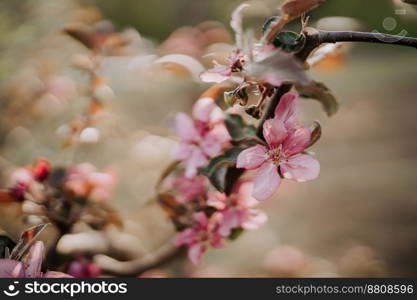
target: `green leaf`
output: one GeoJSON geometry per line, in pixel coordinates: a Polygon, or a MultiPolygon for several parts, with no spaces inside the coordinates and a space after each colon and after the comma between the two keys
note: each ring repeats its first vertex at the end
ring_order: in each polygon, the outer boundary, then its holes
{"type": "Polygon", "coordinates": [[[241,116],[236,114],[226,114],[225,120],[224,121],[227,129],[229,133],[233,140],[240,140],[245,138],[248,137],[254,136],[256,133],[256,128],[252,125],[248,125],[246,124],[241,116]]]}
{"type": "Polygon", "coordinates": [[[305,44],[305,36],[291,31],[284,31],[279,33],[277,37],[274,39],[273,43],[277,48],[281,49],[286,52],[297,52],[303,48],[305,44]]]}
{"type": "Polygon", "coordinates": [[[296,85],[296,88],[302,97],[311,98],[318,100],[322,105],[328,116],[332,116],[338,111],[339,105],[338,101],[329,89],[324,84],[320,82],[313,81],[307,85],[296,85]]]}
{"type": "Polygon", "coordinates": [[[228,238],[228,239],[233,241],[237,239],[237,238],[241,236],[241,235],[244,231],[244,229],[242,228],[236,228],[232,230],[231,234],[228,238]]]}
{"type": "Polygon", "coordinates": [[[218,190],[225,193],[230,193],[232,188],[235,181],[243,172],[243,170],[235,168],[237,157],[243,149],[237,147],[233,147],[225,152],[224,154],[216,157],[211,160],[208,166],[204,169],[202,171],[203,174],[208,177],[212,185],[218,190]]]}

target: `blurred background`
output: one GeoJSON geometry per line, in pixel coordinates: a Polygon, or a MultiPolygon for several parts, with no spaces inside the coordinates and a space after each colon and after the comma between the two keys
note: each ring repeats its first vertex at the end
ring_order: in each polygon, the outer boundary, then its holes
{"type": "MultiPolygon", "coordinates": [[[[110,166],[119,172],[118,186],[112,203],[121,209],[133,223],[137,234],[150,251],[157,242],[146,239],[158,239],[158,222],[166,222],[157,209],[149,207],[159,175],[169,162],[170,151],[175,144],[172,131],[173,117],[178,111],[189,111],[192,103],[208,87],[194,79],[202,67],[211,67],[212,51],[224,51],[234,40],[228,24],[232,10],[241,2],[229,0],[178,0],[70,1],[22,0],[0,2],[0,162],[2,186],[6,186],[8,175],[14,167],[32,163],[37,157],[44,157],[56,164],[91,162],[101,168],[110,166]],[[75,148],[65,146],[67,125],[87,108],[88,76],[73,66],[89,51],[61,31],[69,24],[94,24],[104,19],[109,20],[133,43],[119,53],[104,58],[99,70],[108,87],[103,96],[106,108],[95,125],[100,135],[88,138],[75,148]],[[188,57],[181,66],[156,61],[159,57],[179,53],[188,57]]],[[[176,261],[148,272],[148,276],[300,276],[309,277],[364,276],[417,276],[417,207],[416,184],[417,153],[415,112],[417,108],[417,53],[415,49],[384,45],[357,44],[349,46],[311,71],[312,76],[330,87],[341,103],[340,112],[328,119],[316,101],[303,101],[303,119],[307,124],[318,118],[323,126],[323,136],[314,149],[321,164],[321,178],[312,182],[300,184],[285,181],[276,196],[261,205],[270,218],[268,224],[260,230],[248,232],[224,249],[209,251],[201,268],[183,267],[176,261]]],[[[311,13],[310,25],[333,30],[354,29],[412,36],[417,36],[417,11],[400,1],[382,0],[349,0],[329,0],[321,8],[311,13]]],[[[254,7],[245,19],[245,26],[260,26],[272,13],[276,14],[280,0],[253,1],[254,7]]]]}

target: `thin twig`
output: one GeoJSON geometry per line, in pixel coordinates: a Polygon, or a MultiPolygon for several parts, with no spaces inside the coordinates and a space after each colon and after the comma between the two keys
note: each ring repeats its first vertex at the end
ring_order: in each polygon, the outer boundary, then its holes
{"type": "Polygon", "coordinates": [[[147,254],[140,258],[134,260],[126,261],[120,261],[113,258],[109,256],[102,254],[96,255],[95,259],[106,273],[115,275],[120,276],[125,276],[129,277],[133,276],[137,276],[144,272],[148,270],[159,266],[166,262],[183,255],[183,248],[176,247],[173,241],[169,240],[168,242],[164,244],[154,251],[147,254]]]}
{"type": "Polygon", "coordinates": [[[417,38],[408,37],[378,33],[367,32],[345,31],[325,31],[312,28],[308,28],[303,32],[306,38],[306,43],[303,49],[296,55],[300,60],[305,61],[312,51],[322,44],[328,43],[347,42],[359,42],[383,44],[389,44],[417,48],[417,38]]]}

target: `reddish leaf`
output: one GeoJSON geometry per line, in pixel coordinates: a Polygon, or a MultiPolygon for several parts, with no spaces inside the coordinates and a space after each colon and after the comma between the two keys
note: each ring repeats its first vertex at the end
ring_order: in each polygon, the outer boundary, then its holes
{"type": "Polygon", "coordinates": [[[288,16],[290,20],[292,20],[302,16],[305,13],[315,8],[324,2],[326,0],[286,0],[281,7],[281,9],[284,13],[284,14],[288,16]]]}

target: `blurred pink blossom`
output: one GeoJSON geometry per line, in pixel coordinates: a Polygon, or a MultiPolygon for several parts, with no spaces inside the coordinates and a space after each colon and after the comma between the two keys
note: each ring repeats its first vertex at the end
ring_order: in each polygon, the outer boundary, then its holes
{"type": "Polygon", "coordinates": [[[0,259],[0,277],[3,278],[68,278],[72,276],[64,273],[51,271],[44,273],[41,272],[42,261],[44,257],[45,251],[43,242],[39,241],[33,244],[23,262],[15,260],[9,259],[0,259]]]}
{"type": "Polygon", "coordinates": [[[175,190],[175,199],[178,203],[183,204],[191,201],[196,199],[197,197],[205,195],[207,187],[207,178],[203,176],[197,176],[189,178],[183,176],[179,176],[181,177],[176,177],[169,180],[168,184],[171,188],[175,190]]]}
{"type": "Polygon", "coordinates": [[[24,194],[31,189],[33,183],[37,181],[41,182],[45,180],[49,174],[50,170],[50,166],[49,162],[44,159],[38,159],[34,165],[30,166],[22,167],[17,169],[11,174],[10,181],[10,192],[12,196],[18,200],[24,200],[24,194]]]}
{"type": "Polygon", "coordinates": [[[188,257],[194,265],[198,265],[201,261],[202,255],[207,251],[209,246],[216,248],[220,248],[224,246],[222,238],[218,231],[218,220],[213,216],[209,219],[204,212],[198,212],[194,214],[194,219],[195,223],[194,227],[186,229],[183,231],[177,234],[175,244],[176,242],[176,246],[180,246],[184,245],[188,246],[188,257]]]}
{"type": "Polygon", "coordinates": [[[197,169],[206,165],[210,158],[217,156],[221,152],[225,145],[230,141],[230,137],[224,124],[223,119],[223,111],[215,104],[213,99],[209,98],[201,98],[194,105],[192,113],[193,119],[184,113],[177,114],[175,124],[176,133],[180,138],[179,145],[174,149],[173,156],[174,159],[183,161],[185,165],[185,177],[190,178],[197,174],[197,169]]]}
{"type": "Polygon", "coordinates": [[[98,277],[101,273],[101,270],[99,266],[84,257],[78,257],[69,264],[67,271],[68,274],[74,277],[79,278],[94,278],[98,277]]]}
{"type": "Polygon", "coordinates": [[[267,222],[267,215],[262,211],[254,208],[259,202],[251,196],[254,182],[241,180],[235,184],[233,193],[228,197],[223,193],[217,191],[209,193],[207,203],[207,205],[217,208],[219,211],[215,213],[220,215],[219,220],[219,234],[225,237],[229,237],[233,229],[242,228],[248,230],[252,230],[257,229],[267,222]]]}
{"type": "Polygon", "coordinates": [[[112,171],[101,172],[97,171],[95,167],[88,163],[83,163],[70,170],[65,184],[66,188],[71,191],[78,196],[84,197],[88,197],[92,200],[98,202],[108,201],[111,197],[111,195],[116,183],[116,174],[112,171]]]}
{"type": "Polygon", "coordinates": [[[243,72],[246,59],[242,51],[238,49],[238,50],[233,51],[227,59],[228,65],[222,65],[214,61],[215,66],[211,69],[204,72],[200,75],[200,79],[205,82],[216,83],[220,83],[231,78],[233,75],[233,73],[238,73],[243,72]]]}

